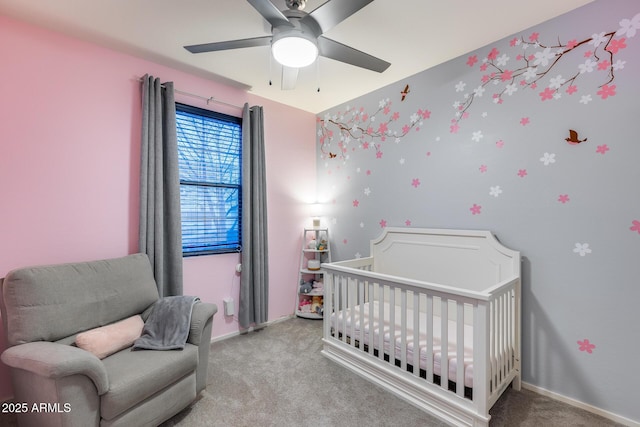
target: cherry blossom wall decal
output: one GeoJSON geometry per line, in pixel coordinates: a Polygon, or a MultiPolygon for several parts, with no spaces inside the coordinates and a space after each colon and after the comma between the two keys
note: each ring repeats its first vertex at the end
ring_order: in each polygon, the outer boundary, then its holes
{"type": "MultiPolygon", "coordinates": [[[[557,42],[543,43],[540,33],[535,32],[527,37],[516,37],[510,40],[509,48],[517,51],[502,51],[494,46],[484,58],[480,58],[475,54],[468,57],[466,63],[470,67],[480,67],[480,83],[471,90],[466,92],[463,99],[454,103],[455,116],[450,127],[450,133],[457,133],[460,127],[459,122],[468,117],[471,105],[485,94],[491,85],[497,87],[496,91],[489,96],[494,104],[504,104],[506,97],[512,96],[519,91],[529,89],[538,91],[540,101],[551,101],[561,99],[565,94],[570,96],[577,92],[579,84],[587,80],[586,75],[595,71],[604,74],[602,82],[597,88],[596,95],[603,100],[616,95],[617,87],[613,83],[618,72],[625,68],[626,61],[616,58],[620,51],[628,47],[627,43],[636,35],[640,22],[640,13],[629,19],[621,19],[618,28],[568,40],[563,42],[558,38],[557,42]],[[570,75],[555,74],[556,68],[575,52],[582,52],[583,60],[570,75]]],[[[468,83],[461,81],[455,85],[456,92],[464,92],[468,83]]],[[[579,102],[585,104],[592,100],[591,94],[581,95],[579,102]]]]}
{"type": "Polygon", "coordinates": [[[597,347],[588,340],[590,339],[585,339],[582,341],[577,341],[577,343],[579,347],[579,351],[588,352],[586,353],[592,354],[594,349],[597,347]]]}
{"type": "MultiPolygon", "coordinates": [[[[420,108],[408,117],[408,121],[401,121],[401,113],[392,110],[392,101],[387,98],[378,102],[378,109],[372,113],[367,113],[363,107],[358,108],[347,106],[345,111],[332,114],[327,113],[323,119],[319,119],[318,141],[323,158],[333,159],[338,156],[345,161],[349,159],[349,150],[353,151],[357,148],[367,150],[371,147],[375,148],[376,158],[382,158],[382,143],[389,141],[398,143],[408,134],[412,131],[418,131],[425,120],[431,118],[431,110],[420,108]],[[334,154],[334,145],[337,146],[337,153],[334,154]]],[[[407,94],[409,89],[407,84],[407,94]]]]}

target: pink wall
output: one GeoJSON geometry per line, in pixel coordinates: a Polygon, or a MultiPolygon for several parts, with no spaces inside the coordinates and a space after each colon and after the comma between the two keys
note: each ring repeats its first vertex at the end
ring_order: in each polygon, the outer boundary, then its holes
{"type": "MultiPolygon", "coordinates": [[[[241,105],[246,102],[264,106],[266,146],[270,258],[270,321],[293,314],[297,275],[298,246],[302,226],[307,219],[304,204],[315,195],[315,115],[257,97],[243,91],[75,39],[70,38],[0,16],[0,183],[1,206],[0,211],[0,278],[13,268],[29,265],[79,261],[126,255],[137,251],[140,96],[138,78],[146,73],[174,82],[177,89],[241,105]]],[[[223,316],[222,299],[232,295],[237,308],[239,277],[234,271],[240,256],[232,254],[184,259],[185,294],[199,295],[203,300],[218,304],[220,310],[214,319],[213,336],[218,337],[238,332],[237,320],[223,316]]],[[[6,367],[0,364],[0,401],[12,394],[6,367]]],[[[202,100],[176,95],[177,101],[208,108],[202,100]]],[[[210,108],[238,116],[241,111],[212,104],[210,108]]],[[[4,337],[0,331],[0,352],[5,348],[4,337]]]]}

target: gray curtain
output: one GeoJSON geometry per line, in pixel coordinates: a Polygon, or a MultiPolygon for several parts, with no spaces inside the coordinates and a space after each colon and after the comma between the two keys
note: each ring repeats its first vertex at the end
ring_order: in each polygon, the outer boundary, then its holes
{"type": "Polygon", "coordinates": [[[253,325],[260,325],[267,322],[268,316],[268,284],[269,280],[268,261],[267,215],[264,136],[263,125],[263,109],[259,106],[250,107],[246,103],[243,110],[242,139],[242,266],[239,301],[239,323],[242,328],[247,328],[253,325]]]}
{"type": "Polygon", "coordinates": [[[139,251],[147,254],[152,266],[160,297],[182,295],[183,290],[182,279],[182,254],[179,175],[176,128],[176,118],[173,83],[169,82],[162,84],[158,79],[145,74],[142,85],[142,131],[141,146],[139,251]]]}

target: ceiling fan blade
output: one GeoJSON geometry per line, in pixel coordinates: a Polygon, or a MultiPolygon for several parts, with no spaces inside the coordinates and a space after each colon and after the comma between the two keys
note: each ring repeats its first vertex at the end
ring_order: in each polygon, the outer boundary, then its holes
{"type": "Polygon", "coordinates": [[[274,27],[285,26],[293,27],[293,25],[287,18],[271,1],[267,0],[247,0],[264,18],[267,21],[274,27]]]}
{"type": "Polygon", "coordinates": [[[300,21],[305,24],[312,20],[316,22],[320,27],[323,34],[330,29],[367,5],[374,0],[348,0],[344,1],[338,0],[329,0],[311,12],[300,21]]]}
{"type": "Polygon", "coordinates": [[[282,73],[281,90],[291,90],[295,89],[296,84],[299,70],[298,68],[283,66],[282,69],[282,73]]]}
{"type": "Polygon", "coordinates": [[[253,47],[270,45],[272,36],[263,36],[254,38],[234,40],[230,41],[217,42],[186,46],[183,47],[192,53],[201,53],[234,49],[241,48],[253,47]]]}
{"type": "Polygon", "coordinates": [[[387,69],[391,64],[390,63],[358,50],[322,36],[317,39],[320,54],[322,56],[359,67],[367,69],[381,73],[387,69]]]}

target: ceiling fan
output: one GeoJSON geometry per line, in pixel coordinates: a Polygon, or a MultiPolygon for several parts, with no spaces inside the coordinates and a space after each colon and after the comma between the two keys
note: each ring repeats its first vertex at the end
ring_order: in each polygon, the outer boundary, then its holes
{"type": "Polygon", "coordinates": [[[308,13],[303,11],[307,0],[286,0],[288,10],[280,11],[270,0],[247,0],[264,18],[272,27],[272,35],[252,38],[184,46],[190,53],[199,53],[271,45],[273,56],[282,66],[282,89],[293,89],[296,83],[299,68],[312,64],[319,55],[352,65],[381,73],[389,67],[390,63],[323,36],[330,29],[367,5],[374,0],[330,0],[308,13]]]}

